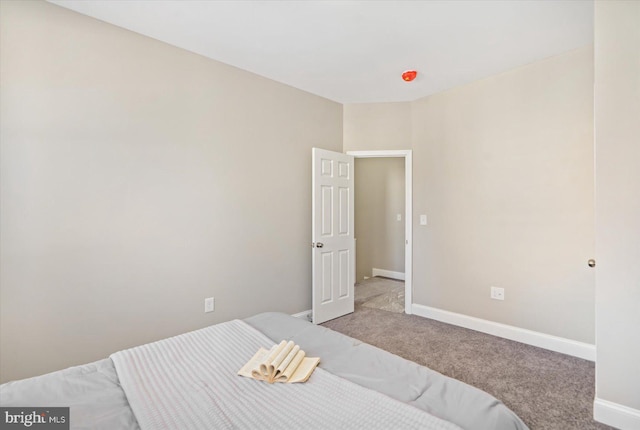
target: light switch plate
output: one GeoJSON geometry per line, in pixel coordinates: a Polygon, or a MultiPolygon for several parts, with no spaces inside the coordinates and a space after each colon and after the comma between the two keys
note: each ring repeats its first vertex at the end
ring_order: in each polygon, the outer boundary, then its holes
{"type": "Polygon", "coordinates": [[[211,298],[205,298],[205,313],[213,312],[215,307],[215,304],[214,297],[209,297],[211,298]]]}
{"type": "Polygon", "coordinates": [[[424,215],[420,215],[420,225],[427,225],[427,215],[423,214],[424,215]]]}

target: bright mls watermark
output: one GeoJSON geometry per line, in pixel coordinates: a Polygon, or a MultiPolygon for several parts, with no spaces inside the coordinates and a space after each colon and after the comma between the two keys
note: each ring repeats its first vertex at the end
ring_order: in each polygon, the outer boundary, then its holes
{"type": "Polygon", "coordinates": [[[24,428],[39,430],[69,430],[70,426],[69,421],[69,407],[0,407],[0,429],[26,429],[24,428]]]}

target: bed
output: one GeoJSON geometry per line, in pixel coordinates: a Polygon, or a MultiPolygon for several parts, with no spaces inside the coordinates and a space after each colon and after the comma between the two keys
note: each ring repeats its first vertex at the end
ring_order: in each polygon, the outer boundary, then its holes
{"type": "Polygon", "coordinates": [[[70,407],[70,421],[72,429],[236,428],[318,428],[411,428],[452,430],[457,429],[528,429],[519,417],[498,400],[485,392],[357,340],[298,318],[279,313],[262,313],[246,319],[228,322],[114,354],[108,358],[36,377],[0,385],[0,406],[19,406],[70,407]],[[294,341],[310,356],[321,357],[320,365],[306,384],[267,384],[238,376],[234,373],[250,358],[257,345],[267,347],[284,339],[294,341]]]}

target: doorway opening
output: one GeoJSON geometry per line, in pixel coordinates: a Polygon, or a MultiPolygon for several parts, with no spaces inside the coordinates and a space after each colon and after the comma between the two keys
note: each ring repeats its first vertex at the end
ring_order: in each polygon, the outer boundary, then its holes
{"type": "MultiPolygon", "coordinates": [[[[401,218],[404,222],[404,312],[411,315],[412,293],[412,243],[411,245],[412,231],[412,150],[388,150],[386,151],[348,151],[347,154],[354,156],[355,159],[364,158],[404,158],[404,211],[392,215],[401,218]]],[[[400,273],[397,273],[380,268],[371,275],[376,276],[400,277],[400,273]]],[[[354,267],[354,279],[362,280],[362,272],[356,274],[357,264],[354,267]]]]}

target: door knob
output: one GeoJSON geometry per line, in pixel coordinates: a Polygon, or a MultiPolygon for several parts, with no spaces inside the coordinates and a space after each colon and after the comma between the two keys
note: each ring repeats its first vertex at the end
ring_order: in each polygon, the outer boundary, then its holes
{"type": "Polygon", "coordinates": [[[321,248],[325,245],[323,243],[319,242],[317,244],[316,242],[316,246],[317,248],[321,248]]]}
{"type": "Polygon", "coordinates": [[[595,267],[596,263],[594,259],[589,259],[588,262],[588,266],[591,267],[595,267]]]}

